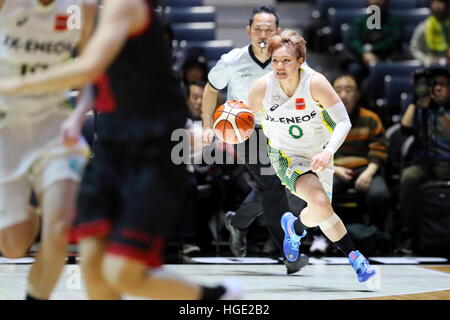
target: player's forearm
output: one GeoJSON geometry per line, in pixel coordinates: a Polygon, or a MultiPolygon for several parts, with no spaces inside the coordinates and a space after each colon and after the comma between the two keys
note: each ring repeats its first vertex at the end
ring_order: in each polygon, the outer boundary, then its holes
{"type": "Polygon", "coordinates": [[[211,128],[213,125],[213,114],[216,107],[218,94],[218,91],[213,88],[208,84],[205,87],[203,95],[202,106],[202,113],[203,127],[207,128],[211,128]]]}
{"type": "Polygon", "coordinates": [[[27,93],[36,91],[39,92],[50,92],[82,87],[88,83],[93,82],[100,74],[95,66],[93,66],[88,62],[81,59],[70,63],[59,66],[53,70],[51,69],[44,73],[40,74],[30,74],[19,81],[15,93],[18,94],[27,93]]]}
{"type": "Polygon", "coordinates": [[[90,110],[93,109],[94,98],[93,87],[92,85],[88,85],[86,86],[80,90],[79,98],[73,114],[76,118],[82,121],[90,110]]]}

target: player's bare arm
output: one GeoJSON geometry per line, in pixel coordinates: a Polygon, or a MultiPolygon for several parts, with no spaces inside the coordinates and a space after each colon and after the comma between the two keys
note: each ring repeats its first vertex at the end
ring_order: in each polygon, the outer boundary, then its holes
{"type": "Polygon", "coordinates": [[[262,106],[266,91],[266,76],[262,76],[254,83],[250,90],[249,96],[248,99],[248,106],[254,111],[255,115],[261,112],[262,108],[262,106]]]}
{"type": "Polygon", "coordinates": [[[95,26],[95,19],[98,8],[97,4],[95,0],[83,0],[83,21],[81,33],[81,38],[77,50],[80,55],[86,47],[94,32],[95,26]]]}
{"type": "Polygon", "coordinates": [[[129,35],[134,33],[146,25],[148,19],[145,4],[139,0],[118,1],[110,0],[105,0],[103,4],[98,27],[93,36],[79,58],[72,63],[53,68],[41,73],[28,75],[23,78],[18,78],[0,82],[0,92],[8,94],[17,94],[36,91],[41,92],[48,92],[73,88],[80,87],[95,80],[104,72],[121,50],[129,35]]]}
{"type": "Polygon", "coordinates": [[[207,146],[207,145],[211,144],[214,139],[213,120],[213,113],[215,109],[217,103],[218,91],[214,88],[208,83],[207,83],[204,89],[202,103],[202,119],[203,125],[202,142],[203,146],[207,146]]]}
{"type": "Polygon", "coordinates": [[[208,83],[205,86],[203,93],[202,106],[202,112],[203,128],[212,128],[213,126],[213,114],[216,107],[218,94],[219,94],[219,91],[214,88],[208,83]]]}
{"type": "MultiPolygon", "coordinates": [[[[76,106],[70,117],[65,120],[60,129],[60,140],[67,145],[73,145],[77,143],[81,135],[81,129],[86,117],[86,113],[92,109],[93,103],[93,89],[91,85],[87,85],[81,89],[78,97],[76,106]]],[[[94,33],[96,12],[98,8],[95,0],[83,0],[83,19],[81,39],[77,49],[77,53],[81,54],[94,33]]]]}

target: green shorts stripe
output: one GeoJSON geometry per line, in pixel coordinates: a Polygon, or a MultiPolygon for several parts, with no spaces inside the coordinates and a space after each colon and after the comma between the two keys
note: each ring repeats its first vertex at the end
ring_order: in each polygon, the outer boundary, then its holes
{"type": "Polygon", "coordinates": [[[304,173],[298,170],[293,170],[291,167],[291,163],[290,158],[285,155],[282,151],[271,148],[268,144],[268,156],[274,169],[282,184],[286,186],[292,193],[295,193],[295,183],[298,178],[304,173]]]}

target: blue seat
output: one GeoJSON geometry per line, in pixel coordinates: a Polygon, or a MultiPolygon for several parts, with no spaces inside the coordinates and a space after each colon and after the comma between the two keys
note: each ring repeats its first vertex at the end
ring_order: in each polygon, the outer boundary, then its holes
{"type": "Polygon", "coordinates": [[[386,62],[377,62],[374,66],[370,68],[370,86],[372,94],[372,97],[376,99],[381,97],[384,92],[384,77],[387,75],[396,76],[411,77],[413,72],[422,67],[421,61],[415,60],[404,60],[406,61],[386,62]]]}
{"type": "Polygon", "coordinates": [[[367,0],[317,0],[317,2],[316,7],[321,19],[327,19],[328,15],[328,11],[330,8],[341,9],[358,9],[365,8],[367,5],[367,0]]]}
{"type": "Polygon", "coordinates": [[[214,40],[212,41],[187,41],[181,44],[180,47],[184,52],[186,52],[194,48],[199,48],[205,58],[209,61],[215,61],[219,60],[222,55],[230,51],[234,48],[233,41],[229,40],[214,40]]]}
{"type": "Polygon", "coordinates": [[[216,16],[216,10],[214,6],[196,6],[194,7],[166,7],[165,12],[166,19],[170,24],[177,23],[202,22],[215,22],[216,16]]]}
{"type": "Polygon", "coordinates": [[[332,8],[328,11],[329,17],[329,26],[331,29],[331,33],[334,40],[338,40],[340,35],[341,29],[341,25],[346,24],[351,24],[353,20],[362,15],[366,13],[366,8],[354,9],[336,9],[332,8]]]}
{"type": "Polygon", "coordinates": [[[175,7],[181,7],[198,6],[202,6],[203,4],[203,0],[166,0],[165,3],[166,6],[175,7]]]}
{"type": "Polygon", "coordinates": [[[414,9],[401,9],[391,10],[391,14],[395,15],[402,19],[405,25],[417,25],[424,20],[430,15],[431,11],[429,8],[418,8],[414,9]]]}
{"type": "Polygon", "coordinates": [[[421,0],[395,0],[389,2],[389,8],[392,9],[410,9],[419,8],[419,1],[421,0]]]}
{"type": "Polygon", "coordinates": [[[172,24],[173,33],[176,40],[199,41],[204,41],[215,40],[215,31],[216,27],[215,23],[209,22],[198,22],[194,23],[176,23],[172,24]]]}
{"type": "Polygon", "coordinates": [[[387,75],[384,79],[384,94],[382,106],[382,114],[387,121],[391,120],[392,116],[401,114],[401,95],[404,93],[408,94],[412,94],[413,90],[412,81],[412,76],[393,76],[387,75]]]}
{"type": "MultiPolygon", "coordinates": [[[[366,13],[366,8],[354,9],[340,9],[330,8],[328,11],[328,16],[329,26],[334,39],[339,39],[341,27],[342,24],[351,24],[353,20],[362,15],[366,13]]],[[[403,21],[405,26],[410,25],[417,25],[428,17],[430,13],[430,8],[416,8],[414,9],[392,9],[390,12],[391,14],[399,17],[403,21]]]]}
{"type": "MultiPolygon", "coordinates": [[[[319,17],[323,19],[328,19],[328,11],[330,8],[341,9],[358,9],[365,8],[369,5],[367,0],[317,0],[316,9],[317,7],[317,13],[313,14],[315,17],[319,17]]],[[[389,2],[389,9],[411,9],[419,7],[418,0],[395,0],[389,2]]]]}
{"type": "Polygon", "coordinates": [[[429,8],[430,2],[430,0],[418,0],[418,7],[425,7],[429,8]]]}
{"type": "Polygon", "coordinates": [[[404,27],[404,42],[408,44],[408,47],[410,42],[410,41],[415,30],[417,26],[417,24],[406,24],[404,27]]]}

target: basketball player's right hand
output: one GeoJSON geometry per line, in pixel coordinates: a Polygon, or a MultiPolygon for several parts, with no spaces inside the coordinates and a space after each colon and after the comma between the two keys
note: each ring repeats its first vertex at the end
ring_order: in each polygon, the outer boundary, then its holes
{"type": "Polygon", "coordinates": [[[73,116],[75,114],[73,114],[63,122],[60,129],[60,135],[59,140],[60,138],[61,143],[67,146],[72,146],[78,143],[79,139],[80,139],[81,133],[82,121],[79,119],[73,116]]]}
{"type": "Polygon", "coordinates": [[[204,127],[203,130],[203,138],[202,140],[203,146],[207,146],[211,144],[213,142],[214,138],[214,130],[210,127],[204,127]]]}

